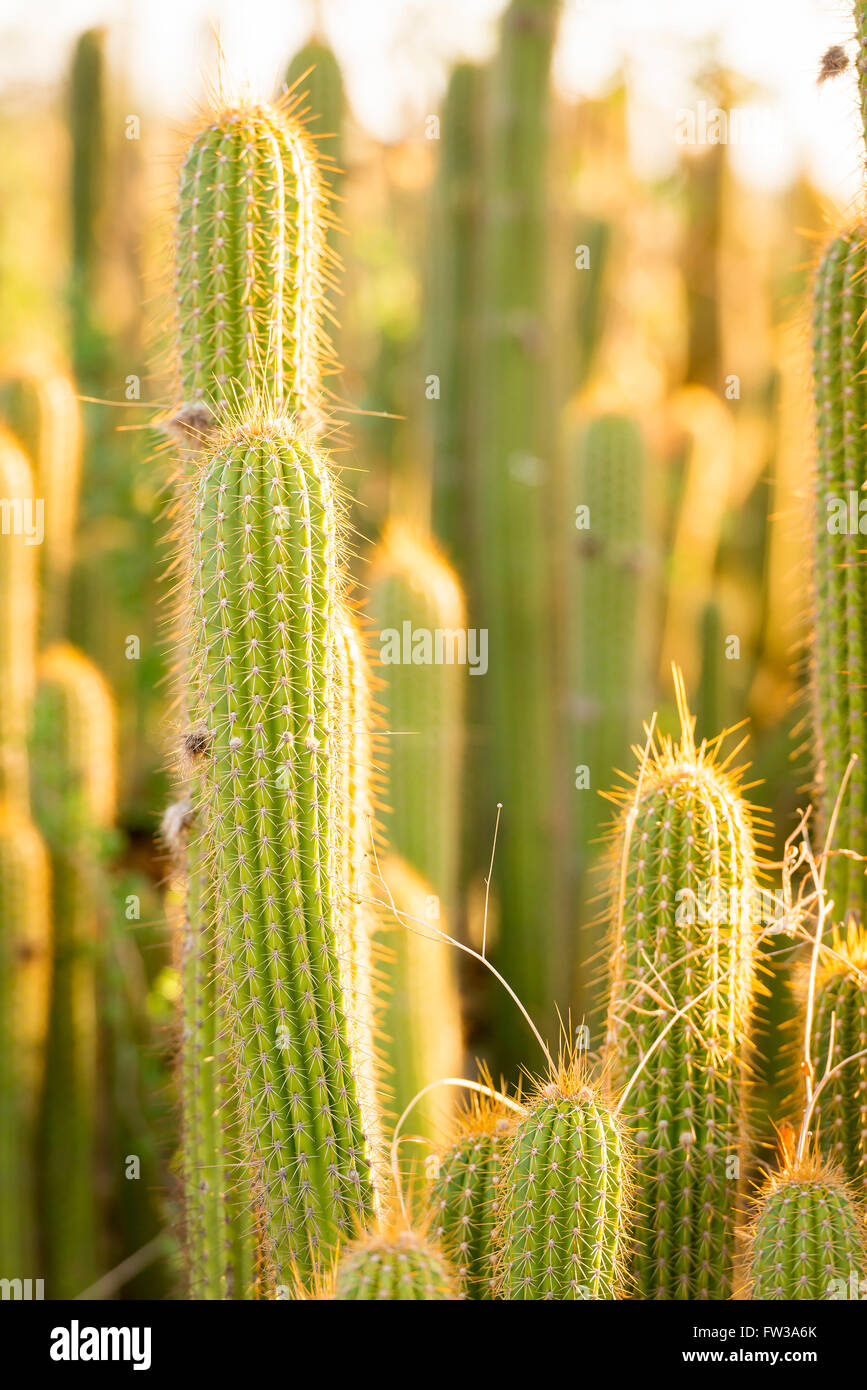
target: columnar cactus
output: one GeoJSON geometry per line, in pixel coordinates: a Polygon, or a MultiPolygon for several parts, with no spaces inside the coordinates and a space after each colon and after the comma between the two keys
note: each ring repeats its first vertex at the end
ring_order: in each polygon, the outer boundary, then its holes
{"type": "Polygon", "coordinates": [[[346,106],[343,82],[339,64],[332,50],[320,39],[314,38],[297,53],[288,66],[285,77],[285,84],[293,98],[299,103],[301,116],[307,124],[311,138],[322,144],[324,153],[329,162],[328,182],[332,193],[339,195],[343,179],[343,130],[346,114],[346,106]]]}
{"type": "Polygon", "coordinates": [[[240,106],[221,110],[192,141],[181,169],[177,226],[176,281],[179,381],[184,413],[195,443],[200,443],[215,413],[259,388],[311,429],[321,424],[322,374],[330,355],[323,327],[324,294],[328,276],[328,251],[325,234],[329,218],[326,192],[314,148],[297,120],[277,107],[240,106]]]}
{"type": "Polygon", "coordinates": [[[39,627],[43,644],[59,640],[65,635],[68,586],[73,557],[81,460],[81,430],[80,409],[72,380],[65,373],[40,364],[4,378],[0,386],[0,411],[32,464],[36,491],[44,506],[44,542],[38,550],[40,570],[40,602],[39,627]]]}
{"type": "Polygon", "coordinates": [[[103,364],[104,344],[96,327],[96,316],[94,312],[103,248],[101,236],[108,182],[106,124],[105,31],[94,27],[81,34],[75,46],[69,81],[68,104],[69,131],[72,157],[70,180],[71,266],[70,297],[72,312],[72,340],[76,374],[80,381],[91,383],[103,364]]]}
{"type": "Polygon", "coordinates": [[[45,1083],[41,1111],[41,1205],[45,1215],[46,1274],[54,1297],[74,1297],[96,1277],[100,1258],[99,1201],[97,1182],[99,1089],[97,976],[106,907],[104,872],[105,837],[114,821],[116,772],[113,699],[103,678],[83,655],[64,643],[47,649],[40,659],[33,737],[33,813],[51,856],[53,945],[52,982],[45,1083]]]}
{"type": "Polygon", "coordinates": [[[37,596],[38,515],[35,485],[29,462],[11,435],[0,425],[0,499],[3,509],[3,533],[0,537],[0,685],[4,694],[0,704],[0,799],[25,812],[29,804],[27,752],[29,709],[35,686],[35,663],[37,620],[37,596]]]}
{"type": "MultiPolygon", "coordinates": [[[[407,1105],[430,1081],[460,1073],[464,1056],[460,1003],[453,965],[454,947],[436,938],[436,932],[449,933],[448,919],[440,912],[438,898],[409,865],[392,855],[380,863],[385,887],[374,888],[377,901],[384,901],[386,888],[398,912],[398,920],[381,932],[378,966],[383,979],[382,1030],[389,1040],[387,1081],[391,1094],[391,1107],[399,1117],[407,1105]]],[[[432,1138],[440,1136],[443,1124],[451,1115],[453,1090],[428,1092],[412,1110],[412,1130],[432,1138]]]]}
{"type": "MultiPolygon", "coordinates": [[[[813,1053],[818,1063],[818,1083],[829,1058],[832,1068],[852,1057],[819,1091],[810,1127],[818,1150],[845,1176],[855,1192],[867,1193],[867,1056],[857,1056],[867,1050],[867,929],[851,921],[828,938],[816,981],[813,1028],[813,1053]]],[[[806,969],[799,980],[799,993],[803,996],[808,985],[806,969]]]]}
{"type": "Polygon", "coordinates": [[[34,826],[20,811],[0,802],[0,1173],[0,1270],[5,1278],[41,1276],[35,1245],[37,1214],[34,1172],[36,1101],[40,1091],[48,1002],[48,967],[50,952],[50,873],[46,849],[34,826]]]}
{"type": "Polygon", "coordinates": [[[696,748],[682,683],[677,677],[681,738],[655,737],[634,785],[622,791],[622,814],[614,842],[612,975],[607,1044],[612,1080],[621,1089],[638,1073],[622,1110],[637,1144],[636,1193],[639,1218],[631,1269],[642,1298],[721,1299],[731,1295],[739,1169],[745,1137],[744,1100],[759,902],[753,816],[740,791],[739,777],[718,754],[720,743],[696,748]],[[645,1056],[666,1027],[667,1032],[646,1066],[638,1070],[645,1056]],[[672,1024],[672,1015],[688,1006],[688,1012],[672,1024]]]}
{"type": "Polygon", "coordinates": [[[371,1232],[342,1249],[336,1268],[333,1298],[339,1301],[450,1301],[456,1298],[453,1275],[439,1250],[418,1232],[409,1228],[371,1232]]]}
{"type": "Polygon", "coordinates": [[[430,1194],[431,1230],[455,1267],[461,1298],[475,1300],[489,1300],[494,1297],[495,1279],[493,1239],[500,1209],[501,1169],[516,1115],[497,1101],[474,1095],[458,1116],[455,1136],[439,1155],[430,1194]]]}
{"type": "Polygon", "coordinates": [[[502,1164],[499,1191],[500,1222],[496,1232],[496,1296],[512,1300],[615,1299],[624,1287],[627,1228],[631,1209],[628,1148],[623,1127],[603,1094],[588,1078],[579,1058],[570,1058],[530,1098],[527,1114],[513,1128],[502,1164]]]}
{"type": "MultiPolygon", "coordinates": [[[[489,631],[490,664],[484,691],[490,740],[485,802],[491,813],[498,802],[503,804],[497,889],[500,918],[498,965],[544,1032],[555,1026],[554,1001],[558,992],[563,909],[555,865],[559,800],[554,794],[552,626],[555,614],[549,511],[553,470],[547,399],[551,370],[546,287],[546,159],[550,62],[561,7],[558,0],[511,0],[502,19],[500,49],[492,69],[489,89],[491,174],[482,251],[483,284],[480,403],[485,423],[480,451],[478,527],[481,590],[477,622],[489,631]]],[[[503,1045],[502,1064],[510,1069],[521,1061],[525,1040],[511,1003],[504,997],[497,1022],[503,1045]]]]}
{"type": "Polygon", "coordinates": [[[388,524],[373,557],[369,577],[369,611],[379,639],[388,771],[388,811],[384,823],[389,842],[441,899],[444,916],[453,921],[456,915],[461,820],[464,697],[468,666],[454,663],[461,659],[460,644],[466,639],[466,619],[461,589],[456,577],[424,532],[395,519],[388,524]],[[430,664],[416,664],[419,643],[428,640],[430,664]],[[443,637],[443,661],[435,665],[437,633],[443,637]]]}
{"type": "Polygon", "coordinates": [[[755,1218],[750,1237],[748,1262],[749,1296],[756,1300],[779,1301],[845,1299],[858,1294],[865,1261],[864,1219],[853,1193],[836,1169],[808,1155],[800,1164],[792,1157],[771,1177],[757,1199],[755,1218]]]}
{"type": "Polygon", "coordinates": [[[203,828],[215,900],[221,993],[229,1023],[246,1158],[254,1167],[267,1264],[279,1283],[294,1267],[309,1269],[375,1209],[370,1147],[377,1123],[364,1104],[372,1091],[364,1075],[374,1059],[358,1046],[360,993],[341,850],[349,810],[342,752],[350,733],[342,724],[337,623],[343,618],[344,550],[331,474],[323,457],[300,442],[283,418],[253,411],[222,435],[200,465],[192,530],[191,644],[194,722],[205,737],[203,828]]]}

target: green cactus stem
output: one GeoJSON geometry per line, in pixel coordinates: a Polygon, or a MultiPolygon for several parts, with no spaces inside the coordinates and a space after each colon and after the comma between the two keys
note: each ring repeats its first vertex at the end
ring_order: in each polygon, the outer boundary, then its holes
{"type": "Polygon", "coordinates": [[[311,430],[321,425],[322,377],[332,358],[323,326],[329,255],[325,234],[329,219],[327,196],[316,151],[297,119],[279,106],[230,107],[219,112],[192,141],[182,166],[178,199],[176,285],[180,393],[184,405],[179,418],[200,445],[214,413],[261,388],[311,430]]]}
{"type": "Polygon", "coordinates": [[[0,1173],[0,1274],[6,1278],[42,1278],[42,1265],[37,1265],[36,1234],[38,1226],[33,1164],[35,1148],[36,1100],[40,1092],[48,1007],[48,973],[50,949],[50,869],[45,847],[36,829],[22,813],[0,803],[0,1173]]]}
{"type": "Polygon", "coordinates": [[[652,738],[634,783],[616,795],[623,807],[613,845],[612,980],[608,1019],[607,1050],[613,1084],[622,1089],[638,1073],[622,1110],[640,1152],[636,1170],[637,1223],[631,1270],[642,1298],[700,1299],[729,1297],[732,1289],[736,1214],[745,1136],[745,1086],[759,912],[754,817],[742,795],[740,777],[720,751],[719,739],[696,748],[681,675],[674,671],[682,734],[678,742],[666,736],[652,738]],[[647,1066],[639,1065],[664,1028],[669,1029],[647,1066]],[[689,1004],[689,1013],[670,1026],[672,1015],[689,1004]]]}
{"type": "MultiPolygon", "coordinates": [[[[817,1149],[844,1176],[856,1193],[867,1194],[867,1057],[858,1055],[867,1051],[867,929],[852,921],[827,937],[815,984],[813,1050],[823,1069],[830,1057],[831,1068],[852,1058],[818,1093],[810,1125],[817,1149]]],[[[797,993],[805,1001],[809,974],[805,966],[797,982],[797,993]]]]}
{"type": "Polygon", "coordinates": [[[369,612],[378,638],[388,761],[388,807],[384,828],[391,847],[428,883],[441,900],[443,916],[455,921],[459,864],[464,731],[463,717],[468,651],[461,665],[461,644],[467,640],[465,611],[459,581],[426,534],[408,523],[391,520],[373,557],[369,577],[369,612]],[[428,638],[431,664],[417,664],[419,644],[428,638]],[[442,662],[436,663],[437,633],[443,636],[442,662]]]}
{"type": "MultiPolygon", "coordinates": [[[[489,79],[490,179],[482,254],[484,268],[480,400],[484,420],[479,465],[478,537],[481,586],[477,622],[489,632],[490,665],[485,681],[488,771],[483,799],[487,814],[503,803],[496,885],[500,919],[496,962],[544,1033],[556,1028],[555,1002],[562,989],[563,904],[555,851],[562,837],[559,798],[554,796],[553,646],[551,627],[555,611],[549,511],[553,473],[548,400],[551,371],[547,293],[546,182],[550,62],[561,8],[558,0],[511,0],[501,21],[500,48],[489,79]]],[[[503,1041],[500,1062],[508,1074],[521,1063],[525,1039],[509,1000],[498,998],[498,1037],[503,1041]]]]}
{"type": "Polygon", "coordinates": [[[47,649],[40,659],[33,736],[33,813],[51,857],[53,942],[51,998],[45,1080],[41,1106],[41,1207],[44,1215],[43,1238],[48,1296],[72,1298],[89,1286],[100,1271],[102,1248],[99,1170],[99,1064],[97,980],[107,904],[104,875],[105,838],[114,821],[116,768],[114,740],[114,701],[102,676],[83,655],[64,643],[47,649]]]}
{"type": "Polygon", "coordinates": [[[501,1170],[516,1116],[499,1102],[473,1093],[457,1117],[456,1132],[449,1145],[438,1155],[436,1173],[430,1191],[431,1230],[455,1268],[461,1298],[477,1301],[489,1300],[495,1297],[494,1236],[500,1210],[501,1170]]]}
{"type": "Polygon", "coordinates": [[[749,1245],[749,1296],[754,1300],[777,1301],[844,1299],[851,1297],[852,1286],[859,1290],[865,1261],[864,1219],[853,1193],[836,1169],[809,1155],[799,1164],[793,1159],[786,1161],[780,1171],[773,1173],[758,1198],[749,1245]]]}
{"type": "Polygon", "coordinates": [[[501,1221],[496,1232],[496,1296],[512,1300],[616,1299],[624,1287],[627,1225],[631,1208],[628,1147],[622,1125],[600,1090],[590,1082],[581,1060],[574,1055],[562,1061],[554,1075],[540,1085],[528,1104],[527,1114],[513,1128],[502,1164],[499,1191],[501,1221]]]}
{"type": "Polygon", "coordinates": [[[379,1231],[366,1235],[345,1247],[341,1252],[336,1269],[332,1297],[339,1301],[450,1301],[456,1298],[453,1275],[440,1252],[425,1236],[408,1227],[390,1231],[379,1231]]]}
{"type": "Polygon", "coordinates": [[[31,701],[35,687],[35,662],[37,623],[37,558],[39,548],[35,541],[38,512],[35,485],[29,462],[9,432],[0,425],[0,498],[3,508],[3,533],[0,537],[0,684],[3,694],[0,704],[0,800],[26,813],[29,805],[27,743],[31,701]]]}
{"type": "Polygon", "coordinates": [[[95,27],[81,34],[75,46],[69,80],[68,115],[72,159],[70,176],[71,268],[70,291],[73,354],[76,375],[81,382],[93,383],[104,369],[106,345],[94,306],[98,302],[104,250],[103,229],[108,181],[108,152],[106,134],[106,108],[105,31],[95,27]]]}
{"type": "MultiPolygon", "coordinates": [[[[315,38],[297,53],[288,66],[285,77],[286,88],[300,103],[299,117],[306,122],[311,138],[322,144],[329,163],[328,182],[331,192],[339,197],[343,183],[344,125],[346,117],[346,102],[340,65],[332,50],[321,40],[315,38]]],[[[334,227],[329,229],[329,241],[333,243],[334,227]]]]}
{"type": "Polygon", "coordinates": [[[345,548],[330,469],[324,458],[298,441],[283,417],[253,412],[229,427],[201,463],[192,529],[191,645],[194,725],[205,734],[203,833],[215,899],[221,994],[229,1025],[245,1156],[253,1167],[268,1275],[283,1283],[294,1267],[307,1272],[377,1206],[370,1159],[378,1119],[364,1110],[373,1056],[359,1043],[365,1016],[358,999],[371,985],[353,977],[352,917],[340,855],[349,810],[342,752],[350,733],[342,724],[337,623],[343,617],[345,548]]]}

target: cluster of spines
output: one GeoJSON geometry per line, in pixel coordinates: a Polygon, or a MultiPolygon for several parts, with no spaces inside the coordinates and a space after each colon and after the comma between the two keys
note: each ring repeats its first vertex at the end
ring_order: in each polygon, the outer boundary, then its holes
{"type": "Polygon", "coordinates": [[[496,1297],[512,1300],[608,1300],[618,1297],[626,1283],[627,1234],[631,1211],[629,1142],[611,1102],[592,1081],[579,1054],[568,1056],[528,1101],[527,1112],[513,1127],[502,1163],[499,1190],[500,1221],[495,1235],[496,1297]]]}
{"type": "Polygon", "coordinates": [[[439,1249],[422,1233],[406,1226],[391,1230],[373,1231],[346,1245],[340,1253],[335,1272],[332,1297],[339,1301],[451,1301],[457,1297],[453,1274],[439,1249]]]}
{"type": "Polygon", "coordinates": [[[749,1236],[748,1273],[750,1298],[777,1301],[847,1299],[861,1287],[865,1259],[864,1218],[852,1191],[838,1171],[810,1153],[800,1160],[789,1154],[780,1170],[771,1175],[757,1198],[753,1224],[749,1236]]]}
{"type": "Polygon", "coordinates": [[[696,749],[682,682],[676,679],[682,730],[679,742],[664,736],[644,750],[635,786],[623,792],[623,813],[614,841],[612,974],[607,1043],[612,1078],[618,1089],[632,1084],[622,1111],[633,1132],[639,1156],[636,1171],[637,1221],[631,1270],[641,1297],[698,1299],[730,1296],[734,1274],[735,1226],[745,1131],[745,1096],[759,898],[753,815],[742,795],[739,778],[720,755],[719,740],[696,749]],[[646,1066],[642,1062],[664,1029],[668,1030],[646,1066]]]}

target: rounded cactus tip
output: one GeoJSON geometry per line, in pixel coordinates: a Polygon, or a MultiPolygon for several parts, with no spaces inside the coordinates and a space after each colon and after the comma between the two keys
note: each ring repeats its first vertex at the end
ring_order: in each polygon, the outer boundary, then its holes
{"type": "Polygon", "coordinates": [[[331,1284],[330,1297],[338,1301],[452,1301],[458,1298],[456,1277],[449,1263],[424,1227],[413,1226],[397,1220],[390,1224],[383,1223],[344,1246],[338,1255],[331,1284]]]}

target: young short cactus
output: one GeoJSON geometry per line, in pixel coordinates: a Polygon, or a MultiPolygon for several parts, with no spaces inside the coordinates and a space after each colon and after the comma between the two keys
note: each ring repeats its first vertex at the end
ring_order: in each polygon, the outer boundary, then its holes
{"type": "MultiPolygon", "coordinates": [[[[828,936],[817,976],[814,1004],[813,1053],[824,1068],[830,1055],[832,1068],[850,1058],[819,1092],[810,1126],[818,1150],[844,1175],[856,1193],[867,1194],[867,1056],[859,1055],[867,1051],[867,928],[852,922],[828,936]]],[[[798,992],[804,997],[808,984],[806,966],[798,982],[798,992]]]]}
{"type": "Polygon", "coordinates": [[[44,505],[44,543],[39,547],[40,587],[39,629],[43,644],[60,640],[66,633],[67,595],[73,556],[81,462],[81,428],[80,409],[74,385],[67,374],[40,362],[14,374],[6,375],[0,383],[0,412],[32,464],[36,494],[44,505]]]}
{"type": "Polygon", "coordinates": [[[37,1215],[33,1157],[35,1150],[35,1101],[41,1089],[44,1042],[47,1024],[50,945],[50,872],[46,849],[34,825],[20,812],[0,803],[0,1173],[0,1269],[3,1277],[38,1277],[42,1272],[35,1247],[37,1215]]]}
{"type": "Polygon", "coordinates": [[[40,659],[33,737],[33,814],[50,851],[52,884],[53,964],[45,1083],[41,1111],[41,1204],[45,1214],[46,1275],[55,1298],[75,1297],[96,1277],[101,1256],[98,1184],[94,1181],[99,1149],[99,1084],[97,975],[107,901],[104,873],[105,836],[113,824],[115,803],[114,701],[103,678],[85,657],[64,643],[48,649],[40,659]]]}
{"type": "Polygon", "coordinates": [[[453,1275],[441,1253],[423,1234],[407,1227],[370,1233],[344,1247],[338,1259],[332,1297],[339,1301],[449,1301],[457,1298],[453,1275]]]}
{"type": "Polygon", "coordinates": [[[852,1287],[859,1288],[865,1261],[864,1220],[856,1199],[838,1171],[809,1154],[800,1164],[790,1157],[770,1178],[757,1200],[755,1217],[750,1236],[748,1261],[749,1295],[754,1300],[779,1301],[843,1299],[850,1297],[852,1287]]]}
{"type": "Polygon", "coordinates": [[[277,1281],[315,1264],[376,1207],[370,1152],[377,1116],[365,1113],[373,1058],[359,1046],[359,993],[341,853],[349,811],[342,753],[350,734],[342,724],[337,622],[343,618],[344,549],[333,482],[326,459],[300,442],[283,417],[253,411],[221,435],[200,465],[192,532],[191,647],[194,725],[205,734],[203,829],[215,900],[222,999],[229,1022],[245,1153],[254,1170],[267,1263],[277,1281]]]}
{"type": "Polygon", "coordinates": [[[744,1142],[746,1051],[749,1039],[759,898],[753,816],[717,743],[696,747],[681,677],[675,673],[682,736],[654,738],[634,785],[619,795],[624,807],[614,842],[612,978],[607,1046],[613,1084],[622,1089],[638,1073],[623,1109],[640,1153],[636,1168],[637,1227],[631,1269],[642,1298],[724,1298],[731,1295],[739,1170],[744,1142]],[[668,1031],[647,1065],[638,1071],[644,1057],[665,1027],[668,1031]],[[689,1004],[689,1013],[669,1026],[673,1013],[689,1004]]]}
{"type": "Polygon", "coordinates": [[[574,1055],[562,1061],[554,1075],[541,1084],[528,1103],[527,1113],[513,1128],[500,1173],[500,1223],[496,1232],[496,1296],[513,1300],[551,1300],[614,1299],[625,1286],[626,1237],[631,1209],[628,1146],[624,1129],[604,1095],[589,1079],[580,1058],[574,1055]]]}
{"type": "Polygon", "coordinates": [[[8,524],[4,513],[4,534],[0,535],[0,684],[3,694],[0,704],[0,799],[25,812],[29,804],[27,746],[30,705],[35,687],[35,662],[37,623],[37,546],[34,541],[33,527],[37,520],[35,483],[28,460],[11,435],[0,425],[0,497],[9,514],[8,524]]]}
{"type": "Polygon", "coordinates": [[[458,1116],[455,1137],[437,1157],[436,1173],[430,1192],[431,1230],[455,1267],[461,1298],[473,1300],[489,1300],[494,1297],[495,1279],[493,1239],[500,1209],[501,1169],[516,1115],[497,1101],[473,1094],[458,1116]]]}
{"type": "Polygon", "coordinates": [[[323,303],[328,275],[325,232],[329,219],[327,199],[316,154],[300,123],[279,107],[235,106],[220,111],[192,141],[181,170],[178,205],[176,284],[180,392],[194,444],[200,444],[213,412],[266,386],[270,397],[311,429],[321,423],[322,374],[330,355],[323,327],[323,303]]]}
{"type": "MultiPolygon", "coordinates": [[[[384,886],[370,885],[378,902],[386,902],[386,890],[394,902],[399,920],[381,929],[378,967],[383,978],[382,1030],[389,1041],[387,1056],[391,1107],[397,1118],[429,1081],[461,1073],[463,1058],[461,1009],[454,969],[455,948],[435,937],[437,932],[449,933],[449,922],[440,911],[437,896],[409,865],[392,855],[380,862],[384,886]]],[[[453,1110],[453,1089],[430,1091],[412,1110],[412,1130],[432,1138],[439,1137],[453,1110]]]]}
{"type": "Polygon", "coordinates": [[[467,666],[455,664],[466,626],[463,598],[457,578],[425,534],[407,524],[391,520],[373,557],[369,578],[369,611],[378,636],[383,686],[380,697],[385,708],[389,811],[384,820],[390,846],[427,882],[440,899],[444,917],[455,920],[460,840],[463,746],[463,713],[467,666]],[[438,632],[447,644],[442,664],[416,664],[407,658],[407,648],[414,653],[416,640],[430,640],[432,661],[438,632]]]}

